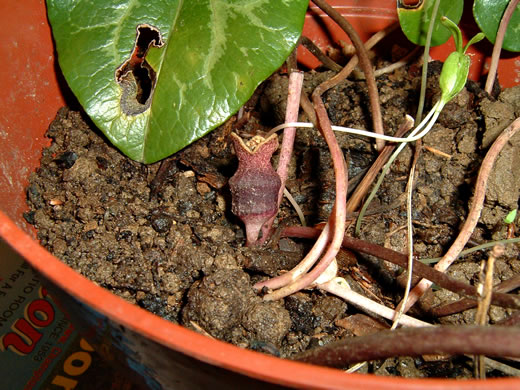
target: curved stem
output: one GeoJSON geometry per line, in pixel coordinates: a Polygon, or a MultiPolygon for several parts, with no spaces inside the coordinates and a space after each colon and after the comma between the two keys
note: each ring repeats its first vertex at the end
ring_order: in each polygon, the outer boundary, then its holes
{"type": "Polygon", "coordinates": [[[427,77],[427,73],[431,40],[434,25],[440,3],[440,0],[436,0],[432,12],[431,18],[428,29],[427,34],[424,50],[423,63],[421,79],[421,86],[419,102],[416,117],[416,121],[420,122],[422,117],[424,105],[426,91],[427,77]]]}
{"type": "MultiPolygon", "coordinates": [[[[435,269],[443,272],[452,264],[464,247],[469,239],[480,217],[483,206],[487,185],[487,181],[495,160],[502,149],[512,136],[514,136],[520,128],[520,118],[518,118],[507,127],[493,143],[486,155],[481,165],[476,183],[473,201],[466,220],[458,236],[447,252],[439,262],[435,265],[435,269]]],[[[407,310],[417,301],[432,284],[430,281],[423,279],[411,291],[405,310],[407,310]]]]}
{"type": "Polygon", "coordinates": [[[330,225],[328,222],[322,231],[321,231],[317,240],[312,248],[298,265],[291,270],[276,277],[255,284],[254,288],[258,290],[262,289],[264,287],[271,289],[276,289],[288,285],[310,269],[322,254],[328,242],[330,234],[330,225]]]}
{"type": "MultiPolygon", "coordinates": [[[[348,179],[345,160],[342,152],[332,130],[331,125],[325,107],[321,98],[322,88],[321,84],[313,93],[312,98],[321,130],[330,150],[333,163],[334,172],[336,180],[336,196],[334,209],[329,221],[333,230],[333,235],[328,248],[322,258],[314,268],[309,272],[297,278],[294,282],[271,293],[264,296],[264,300],[274,300],[282,298],[311,285],[327,268],[334,259],[340,249],[346,226],[346,207],[347,185],[348,179]]],[[[324,241],[329,241],[327,236],[324,241]]]]}
{"type": "Polygon", "coordinates": [[[511,0],[505,11],[500,23],[497,33],[495,43],[493,49],[490,66],[487,77],[485,87],[485,91],[489,94],[491,94],[496,75],[499,60],[503,42],[508,25],[514,11],[520,0],[511,0]]]}

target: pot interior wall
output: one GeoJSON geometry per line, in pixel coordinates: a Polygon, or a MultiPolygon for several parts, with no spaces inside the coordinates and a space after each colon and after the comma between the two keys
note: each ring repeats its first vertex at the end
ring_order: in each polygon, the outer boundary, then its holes
{"type": "Polygon", "coordinates": [[[53,44],[50,27],[42,15],[46,15],[45,2],[32,0],[27,2],[0,2],[0,16],[2,27],[1,51],[4,55],[0,81],[3,91],[0,95],[0,139],[1,143],[0,166],[0,207],[22,230],[31,231],[21,215],[27,208],[25,204],[25,189],[29,175],[38,165],[42,147],[48,142],[43,135],[58,108],[65,104],[56,74],[56,67],[53,44]]]}

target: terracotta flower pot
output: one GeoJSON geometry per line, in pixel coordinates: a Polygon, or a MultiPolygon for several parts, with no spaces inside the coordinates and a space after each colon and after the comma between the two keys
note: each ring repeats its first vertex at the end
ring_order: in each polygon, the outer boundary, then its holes
{"type": "MultiPolygon", "coordinates": [[[[66,103],[63,91],[67,91],[56,64],[50,28],[47,21],[44,1],[31,0],[15,2],[3,2],[0,6],[0,18],[2,22],[2,71],[0,77],[3,92],[0,96],[0,138],[2,142],[0,160],[0,236],[43,276],[55,300],[98,351],[106,351],[112,361],[126,369],[154,388],[188,389],[207,388],[277,388],[285,386],[301,388],[354,389],[402,389],[421,388],[456,389],[461,388],[484,389],[513,388],[520,387],[520,379],[507,379],[480,381],[460,381],[436,379],[425,380],[381,377],[356,374],[347,375],[342,371],[297,363],[246,350],[208,338],[162,319],[125,301],[91,282],[64,264],[39,245],[35,238],[35,231],[23,219],[22,214],[25,209],[25,190],[29,173],[37,167],[41,150],[48,142],[43,135],[58,108],[66,103]]],[[[353,1],[340,10],[356,21],[357,28],[369,35],[395,20],[395,0],[353,1]]],[[[332,23],[322,19],[319,12],[311,11],[305,33],[309,36],[312,26],[332,28],[332,23]]],[[[317,37],[324,40],[327,36],[321,32],[317,37]]],[[[332,1],[336,5],[341,1],[332,1]]]]}

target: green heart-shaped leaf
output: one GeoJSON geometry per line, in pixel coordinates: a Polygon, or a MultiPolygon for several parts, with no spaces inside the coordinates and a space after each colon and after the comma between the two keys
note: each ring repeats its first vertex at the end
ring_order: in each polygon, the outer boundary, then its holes
{"type": "MultiPolygon", "coordinates": [[[[415,44],[424,46],[426,42],[426,38],[434,6],[435,0],[419,0],[415,1],[405,0],[398,0],[398,13],[399,21],[402,30],[408,39],[415,44]]],[[[439,8],[436,17],[431,40],[431,46],[437,46],[446,42],[451,35],[450,31],[440,23],[440,19],[443,15],[457,24],[461,18],[464,4],[464,0],[440,0],[439,8]]]]}
{"type": "Polygon", "coordinates": [[[93,121],[120,150],[133,159],[148,163],[157,161],[181,149],[221,124],[244,104],[259,84],[280,66],[296,44],[302,29],[308,0],[153,0],[142,2],[135,0],[47,0],[48,14],[56,44],[60,66],[69,85],[93,121]]]}
{"type": "MultiPolygon", "coordinates": [[[[493,43],[495,42],[497,32],[503,15],[506,8],[510,2],[510,0],[475,0],[473,7],[473,13],[476,21],[486,38],[493,43]]],[[[507,50],[515,52],[520,51],[520,7],[517,6],[508,24],[502,47],[507,50]]]]}

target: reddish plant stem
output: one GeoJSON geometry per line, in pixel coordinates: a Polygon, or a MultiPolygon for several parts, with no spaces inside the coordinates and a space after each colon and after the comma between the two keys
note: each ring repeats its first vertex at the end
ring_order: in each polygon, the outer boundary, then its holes
{"type": "MultiPolygon", "coordinates": [[[[414,274],[420,277],[425,278],[435,283],[441,287],[466,297],[478,297],[477,288],[473,286],[452,278],[447,275],[428,266],[414,259],[413,266],[414,274]]],[[[406,255],[381,246],[351,237],[345,236],[342,242],[343,247],[362,253],[374,256],[397,265],[404,269],[407,267],[408,259],[406,255]]],[[[281,237],[294,237],[314,239],[320,235],[320,230],[315,228],[307,227],[295,226],[286,228],[281,232],[281,237]]],[[[492,296],[492,303],[499,306],[510,308],[520,309],[520,298],[512,295],[494,292],[492,296]]]]}
{"type": "MultiPolygon", "coordinates": [[[[258,283],[254,286],[257,290],[265,287],[274,289],[289,285],[310,269],[315,263],[323,252],[330,238],[330,234],[331,224],[334,220],[333,216],[336,215],[336,202],[332,212],[331,219],[322,232],[319,238],[311,250],[300,263],[294,269],[279,276],[263,282],[258,283]]],[[[350,74],[357,64],[358,57],[354,56],[344,68],[339,73],[316,88],[313,94],[313,101],[317,95],[320,106],[323,106],[320,96],[327,90],[333,87],[343,80],[350,74]]],[[[301,104],[311,121],[316,125],[318,121],[313,108],[310,102],[303,93],[300,100],[301,104]]],[[[395,24],[377,33],[366,42],[366,47],[369,48],[374,45],[381,39],[399,25],[395,24]]],[[[322,258],[321,268],[316,267],[313,271],[317,275],[327,268],[331,261],[330,256],[331,253],[337,253],[337,250],[329,248],[332,252],[327,252],[324,256],[325,262],[322,258]]],[[[305,278],[300,284],[281,291],[274,295],[270,294],[266,299],[274,299],[281,298],[285,294],[295,288],[300,289],[306,287],[299,287],[301,283],[310,285],[313,281],[308,282],[305,278]]],[[[330,128],[330,122],[323,107],[326,122],[330,128]]],[[[335,137],[331,131],[331,142],[337,143],[335,137]]],[[[304,276],[309,279],[316,278],[314,275],[308,276],[304,276]]],[[[344,164],[343,156],[341,154],[341,158],[344,164]]],[[[343,203],[340,207],[345,207],[343,203]]],[[[323,133],[324,129],[320,127],[323,133]]],[[[344,233],[344,226],[342,229],[344,233]]]]}
{"type": "MultiPolygon", "coordinates": [[[[296,133],[296,128],[292,127],[288,127],[284,129],[277,171],[282,183],[282,187],[279,193],[278,204],[280,204],[283,197],[283,191],[288,175],[288,169],[293,149],[294,141],[296,133]]],[[[299,105],[304,76],[303,72],[291,72],[289,77],[288,96],[285,121],[288,122],[298,122],[298,117],[299,105]]]]}
{"type": "Polygon", "coordinates": [[[332,367],[343,368],[351,364],[364,361],[383,359],[395,356],[414,356],[443,354],[458,355],[469,354],[476,355],[520,357],[520,328],[515,327],[481,326],[442,326],[440,327],[404,328],[391,331],[387,330],[366,336],[346,338],[341,340],[303,353],[296,356],[295,360],[332,367]]]}
{"type": "MultiPolygon", "coordinates": [[[[477,301],[473,299],[465,298],[458,301],[431,309],[431,314],[436,317],[441,317],[450,315],[454,314],[473,308],[477,306],[477,301]]],[[[497,285],[494,289],[494,293],[506,293],[511,291],[520,287],[520,275],[517,275],[497,285]]]]}
{"type": "MultiPolygon", "coordinates": [[[[259,290],[265,287],[273,290],[288,285],[310,269],[320,257],[329,241],[330,233],[330,224],[328,221],[323,230],[316,235],[317,240],[312,248],[298,265],[291,270],[278,276],[256,284],[254,286],[255,289],[259,290]]],[[[334,209],[331,213],[335,213],[334,209]]]]}
{"type": "Polygon", "coordinates": [[[300,100],[300,104],[302,108],[307,116],[308,120],[312,123],[315,128],[318,128],[317,120],[314,108],[308,97],[305,93],[302,93],[301,96],[300,100]]]}
{"type": "MultiPolygon", "coordinates": [[[[333,212],[329,218],[329,223],[333,233],[330,243],[323,257],[311,271],[299,277],[292,283],[264,296],[264,300],[276,300],[292,294],[311,285],[327,268],[334,259],[340,249],[346,226],[346,202],[348,177],[343,153],[332,130],[331,125],[325,107],[321,98],[321,94],[323,93],[322,84],[316,88],[312,95],[312,98],[322,134],[326,141],[331,154],[336,181],[336,197],[333,212]]],[[[329,237],[324,238],[325,242],[329,237]]]]}
{"type": "MultiPolygon", "coordinates": [[[[482,162],[478,176],[473,199],[467,218],[458,236],[447,252],[443,257],[434,267],[437,270],[444,272],[453,262],[458,256],[465,246],[471,235],[480,217],[483,206],[487,185],[487,181],[495,160],[502,149],[505,145],[517,132],[520,128],[520,118],[516,118],[499,136],[493,143],[482,162]]],[[[409,309],[424,293],[431,286],[431,282],[423,279],[413,288],[411,292],[405,307],[405,311],[409,309]]]]}
{"type": "Polygon", "coordinates": [[[499,26],[496,37],[495,43],[493,48],[490,66],[487,77],[485,87],[485,91],[489,94],[491,94],[496,75],[502,47],[503,42],[508,25],[513,13],[515,10],[520,0],[511,0],[508,5],[504,13],[499,26]]]}
{"type": "MultiPolygon", "coordinates": [[[[278,207],[281,203],[286,182],[288,175],[288,169],[293,149],[294,141],[296,133],[296,128],[292,127],[288,127],[284,129],[277,171],[281,181],[281,185],[278,197],[278,207]]],[[[288,95],[285,122],[297,122],[298,118],[299,105],[304,76],[303,72],[293,71],[289,75],[288,95]]],[[[262,236],[259,241],[259,244],[263,244],[269,237],[276,215],[275,215],[262,226],[262,236]]]]}
{"type": "MultiPolygon", "coordinates": [[[[378,93],[374,73],[371,62],[368,56],[368,52],[356,31],[345,18],[324,0],[313,0],[313,3],[321,9],[335,21],[345,32],[349,37],[356,49],[360,64],[365,75],[367,86],[369,93],[370,106],[372,111],[374,131],[379,134],[384,134],[384,131],[378,93]]],[[[377,149],[380,150],[384,147],[385,141],[378,139],[376,141],[377,149]]]]}

